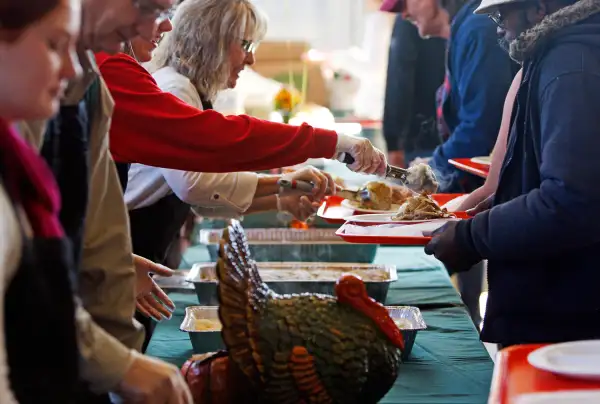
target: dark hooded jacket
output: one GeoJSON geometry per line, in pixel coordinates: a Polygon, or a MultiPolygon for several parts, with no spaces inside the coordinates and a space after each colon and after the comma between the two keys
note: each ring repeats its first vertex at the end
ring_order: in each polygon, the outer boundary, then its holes
{"type": "Polygon", "coordinates": [[[508,145],[493,208],[459,224],[457,228],[457,242],[465,249],[489,260],[488,274],[489,294],[482,336],[484,340],[506,344],[562,341],[579,339],[600,338],[600,267],[597,254],[600,250],[600,188],[598,181],[600,169],[600,3],[596,0],[582,0],[545,18],[542,22],[519,37],[511,46],[511,56],[523,63],[523,79],[516,99],[508,145]]]}

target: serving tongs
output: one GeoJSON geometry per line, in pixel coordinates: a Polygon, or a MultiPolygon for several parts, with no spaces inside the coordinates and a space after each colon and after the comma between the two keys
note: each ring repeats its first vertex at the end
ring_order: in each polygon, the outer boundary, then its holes
{"type": "MultiPolygon", "coordinates": [[[[388,164],[384,178],[394,179],[400,181],[404,185],[408,186],[407,179],[409,174],[409,170],[391,165],[388,164]]],[[[339,160],[340,161],[345,164],[353,164],[355,160],[351,155],[347,153],[343,153],[339,160]]]]}
{"type": "MultiPolygon", "coordinates": [[[[295,190],[306,193],[312,193],[314,186],[313,182],[309,182],[300,180],[290,180],[280,179],[277,184],[282,188],[286,189],[295,190]]],[[[354,200],[358,200],[362,194],[363,196],[370,199],[370,194],[368,190],[364,189],[354,190],[343,188],[336,188],[336,195],[340,196],[346,199],[354,200]]]]}
{"type": "MultiPolygon", "coordinates": [[[[435,193],[438,187],[438,183],[434,173],[429,166],[428,171],[420,172],[422,164],[419,164],[406,169],[390,165],[387,165],[384,178],[392,179],[397,181],[410,190],[415,194],[419,194],[422,192],[426,192],[430,194],[435,193]]],[[[355,160],[352,156],[347,153],[343,153],[338,160],[346,164],[352,164],[355,160]]]]}

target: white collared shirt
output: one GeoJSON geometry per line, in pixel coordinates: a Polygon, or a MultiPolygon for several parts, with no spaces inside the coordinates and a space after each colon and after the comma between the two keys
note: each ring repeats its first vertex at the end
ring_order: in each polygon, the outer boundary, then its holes
{"type": "MultiPolygon", "coordinates": [[[[258,182],[258,174],[250,172],[228,173],[202,173],[177,170],[155,167],[136,163],[131,165],[128,175],[128,183],[125,195],[125,199],[129,210],[152,205],[173,192],[183,201],[196,207],[196,213],[206,216],[218,216],[235,217],[239,216],[249,208],[252,203],[258,182]]],[[[193,107],[202,109],[202,103],[199,93],[187,77],[183,76],[170,67],[164,67],[155,72],[153,76],[161,90],[172,94],[193,107]]]]}

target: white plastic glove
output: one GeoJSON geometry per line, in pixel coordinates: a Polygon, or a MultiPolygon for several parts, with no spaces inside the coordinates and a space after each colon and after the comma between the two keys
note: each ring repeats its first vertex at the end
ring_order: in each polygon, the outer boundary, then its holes
{"type": "MultiPolygon", "coordinates": [[[[335,183],[331,175],[309,165],[295,171],[283,175],[281,179],[311,182],[314,186],[312,195],[317,202],[321,201],[326,195],[334,194],[336,190],[335,183]]],[[[284,191],[281,195],[287,195],[290,191],[284,191]]]]}
{"type": "Polygon", "coordinates": [[[125,403],[156,404],[193,404],[193,400],[188,387],[178,368],[175,366],[159,360],[141,354],[135,351],[131,351],[134,358],[130,367],[115,392],[120,399],[125,403]]]}
{"type": "Polygon", "coordinates": [[[347,164],[348,168],[356,172],[360,172],[368,174],[376,174],[381,176],[385,176],[387,168],[387,161],[385,156],[381,151],[374,147],[368,139],[341,134],[338,134],[336,149],[335,159],[341,159],[343,153],[349,154],[355,161],[351,164],[347,164]]]}

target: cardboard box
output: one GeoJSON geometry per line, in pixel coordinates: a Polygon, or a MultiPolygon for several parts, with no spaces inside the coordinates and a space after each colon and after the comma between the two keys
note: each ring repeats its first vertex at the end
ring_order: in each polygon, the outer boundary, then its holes
{"type": "MultiPolygon", "coordinates": [[[[299,61],[273,61],[269,62],[258,62],[251,68],[261,75],[286,84],[290,84],[290,71],[292,74],[292,85],[299,90],[302,91],[302,83],[305,65],[305,62],[299,61]]],[[[307,74],[307,89],[305,102],[309,102],[328,107],[329,101],[329,94],[324,76],[319,62],[306,62],[307,74]]]]}
{"type": "Polygon", "coordinates": [[[309,44],[306,42],[292,41],[287,42],[285,41],[262,41],[256,50],[255,57],[257,63],[265,62],[295,60],[296,61],[301,61],[303,54],[307,52],[310,48],[309,44]]]}

